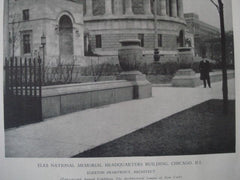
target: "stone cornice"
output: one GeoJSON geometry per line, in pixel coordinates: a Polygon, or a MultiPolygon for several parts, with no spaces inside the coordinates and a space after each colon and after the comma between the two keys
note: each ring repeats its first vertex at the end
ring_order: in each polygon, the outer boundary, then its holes
{"type": "MultiPolygon", "coordinates": [[[[9,22],[9,24],[26,23],[30,23],[31,22],[43,20],[43,21],[46,20],[50,21],[54,21],[58,22],[57,19],[49,18],[38,18],[36,19],[32,19],[25,21],[21,20],[23,21],[19,21],[12,23],[14,22],[9,22]]],[[[77,22],[73,23],[79,25],[84,25],[84,23],[75,23],[77,22]]]]}
{"type": "MultiPolygon", "coordinates": [[[[154,17],[152,16],[154,15],[120,15],[122,16],[111,15],[107,16],[104,15],[100,16],[85,16],[84,18],[84,22],[88,22],[105,21],[122,20],[150,20],[152,21],[154,17]]],[[[177,23],[181,24],[186,25],[186,21],[185,20],[178,17],[176,18],[177,17],[161,16],[157,16],[158,21],[168,21],[177,23]]]]}

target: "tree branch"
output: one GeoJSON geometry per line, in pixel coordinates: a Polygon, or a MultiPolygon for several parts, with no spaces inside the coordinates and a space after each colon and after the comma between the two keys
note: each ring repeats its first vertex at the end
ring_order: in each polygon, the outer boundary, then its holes
{"type": "Polygon", "coordinates": [[[214,0],[210,0],[216,7],[219,12],[219,6],[214,0]]]}

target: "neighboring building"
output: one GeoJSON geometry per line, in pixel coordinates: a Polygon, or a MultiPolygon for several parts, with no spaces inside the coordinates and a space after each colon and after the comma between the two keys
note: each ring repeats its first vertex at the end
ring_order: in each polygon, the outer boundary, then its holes
{"type": "Polygon", "coordinates": [[[220,35],[220,31],[219,29],[200,20],[198,15],[194,13],[186,13],[188,14],[184,14],[185,19],[187,23],[187,25],[188,31],[194,35],[194,42],[195,54],[198,56],[205,56],[211,58],[217,58],[215,54],[214,55],[215,51],[212,41],[213,40],[219,39],[220,35]]]}
{"type": "Polygon", "coordinates": [[[51,63],[55,63],[59,61],[63,63],[71,61],[73,57],[79,61],[84,54],[83,41],[84,26],[83,28],[83,7],[81,3],[72,1],[62,0],[9,0],[9,45],[11,50],[10,55],[26,57],[33,56],[42,55],[41,40],[41,36],[44,34],[46,38],[45,54],[46,64],[51,61],[51,63]]]}
{"type": "MultiPolygon", "coordinates": [[[[84,0],[84,6],[85,14],[84,12],[85,40],[85,53],[92,52],[99,55],[106,56],[116,56],[120,45],[119,41],[125,39],[141,39],[141,46],[143,47],[145,56],[150,54],[153,61],[152,57],[154,46],[154,27],[153,4],[153,0],[84,0]]],[[[158,45],[160,52],[160,54],[176,56],[178,47],[185,46],[185,36],[188,36],[191,40],[191,34],[186,34],[186,23],[184,19],[183,8],[183,0],[157,0],[157,13],[158,45]]]]}

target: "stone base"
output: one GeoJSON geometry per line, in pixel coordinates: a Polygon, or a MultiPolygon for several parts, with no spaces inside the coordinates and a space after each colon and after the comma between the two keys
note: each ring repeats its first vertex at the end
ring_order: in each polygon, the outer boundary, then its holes
{"type": "MultiPolygon", "coordinates": [[[[178,70],[175,76],[172,80],[172,86],[175,87],[195,87],[199,86],[203,84],[202,80],[200,80],[200,75],[198,72],[197,74],[191,69],[181,69],[179,70],[178,70]]],[[[210,75],[210,79],[211,83],[222,81],[222,72],[220,71],[216,72],[211,72],[210,75]]],[[[235,75],[234,71],[230,70],[228,70],[227,73],[228,79],[231,79],[235,77],[235,75]]]]}
{"type": "Polygon", "coordinates": [[[181,69],[177,71],[176,74],[172,80],[172,86],[175,87],[195,87],[200,85],[201,84],[201,80],[200,79],[192,69],[181,69]]]}
{"type": "Polygon", "coordinates": [[[152,90],[151,85],[148,81],[144,80],[133,81],[119,80],[115,81],[93,82],[89,83],[71,84],[51,86],[43,87],[42,92],[42,112],[43,118],[48,118],[57,116],[78,111],[85,109],[97,107],[115,103],[137,99],[147,98],[152,96],[152,90]]]}
{"type": "Polygon", "coordinates": [[[130,81],[133,85],[133,98],[136,99],[140,99],[152,97],[152,86],[150,82],[146,79],[146,75],[145,75],[138,71],[128,71],[126,72],[122,72],[117,78],[117,80],[125,80],[130,81]]]}

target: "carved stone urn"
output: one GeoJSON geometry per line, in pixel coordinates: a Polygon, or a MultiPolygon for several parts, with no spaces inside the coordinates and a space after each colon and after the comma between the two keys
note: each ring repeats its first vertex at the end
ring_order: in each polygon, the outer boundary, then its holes
{"type": "Polygon", "coordinates": [[[152,87],[150,82],[146,79],[146,75],[142,74],[138,69],[138,68],[142,62],[143,54],[142,48],[140,46],[140,40],[134,39],[127,39],[125,40],[121,40],[120,42],[122,46],[118,51],[118,55],[120,66],[122,67],[123,71],[117,76],[117,80],[124,80],[130,82],[133,86],[133,99],[138,99],[147,98],[152,96],[152,87]]]}
{"type": "Polygon", "coordinates": [[[136,39],[128,39],[124,40],[121,40],[120,42],[122,47],[118,50],[118,56],[120,65],[124,72],[125,71],[133,71],[137,70],[140,65],[142,61],[143,52],[141,47],[140,46],[140,40],[136,39]]]}

